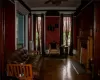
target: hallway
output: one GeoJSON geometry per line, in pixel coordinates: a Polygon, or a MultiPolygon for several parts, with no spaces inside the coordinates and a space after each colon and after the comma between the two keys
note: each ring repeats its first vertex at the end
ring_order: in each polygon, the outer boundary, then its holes
{"type": "MultiPolygon", "coordinates": [[[[22,76],[24,71],[22,71],[15,76],[17,70],[14,68],[9,71],[8,69],[7,71],[7,65],[11,64],[12,68],[14,63],[17,66],[22,66],[23,62],[26,66],[27,64],[31,65],[30,67],[31,75],[31,79],[36,78],[41,78],[38,80],[91,80],[91,74],[92,72],[92,78],[94,78],[94,80],[100,80],[100,0],[0,0],[0,80],[5,80],[4,78],[8,76],[12,76],[20,78],[19,77],[21,73],[21,77],[22,76]],[[69,56],[75,56],[75,60],[71,59],[74,57],[70,57],[66,58],[67,57],[63,53],[71,55],[69,56]],[[15,73],[14,75],[8,74],[11,71],[14,71],[15,73]],[[41,67],[42,59],[41,61],[42,56],[44,61],[43,60],[42,69],[41,67]],[[91,72],[87,73],[87,69],[91,71],[91,72]],[[50,56],[49,53],[53,53],[50,56]],[[65,58],[67,59],[61,59],[63,58],[61,57],[65,58]],[[57,54],[57,57],[54,56],[57,54]],[[58,53],[60,53],[60,57],[59,55],[58,53]],[[82,66],[79,65],[82,64],[82,66]]],[[[30,72],[26,69],[25,69],[26,73],[23,74],[30,72]]],[[[28,78],[26,75],[24,75],[25,79],[28,78]]],[[[23,69],[23,67],[20,68],[23,69]]]]}
{"type": "Polygon", "coordinates": [[[44,58],[43,64],[41,72],[41,76],[40,79],[43,80],[91,80],[89,75],[84,74],[82,75],[83,74],[79,75],[77,74],[73,66],[72,67],[72,62],[70,58],[66,59],[62,59],[52,58],[53,59],[49,58],[44,58]]]}

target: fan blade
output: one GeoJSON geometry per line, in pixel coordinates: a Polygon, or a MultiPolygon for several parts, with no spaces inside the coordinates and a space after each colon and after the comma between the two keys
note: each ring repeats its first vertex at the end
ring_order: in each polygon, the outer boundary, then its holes
{"type": "Polygon", "coordinates": [[[52,1],[49,0],[44,3],[47,4],[52,1]]]}

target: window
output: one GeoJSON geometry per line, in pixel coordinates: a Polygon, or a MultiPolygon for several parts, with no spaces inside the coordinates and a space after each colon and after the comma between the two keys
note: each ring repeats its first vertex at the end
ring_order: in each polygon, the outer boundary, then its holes
{"type": "Polygon", "coordinates": [[[36,25],[36,50],[41,50],[41,17],[37,17],[37,18],[36,22],[37,20],[36,25]]]}
{"type": "Polygon", "coordinates": [[[24,20],[25,16],[19,13],[18,12],[16,17],[17,19],[17,23],[16,21],[17,25],[16,33],[17,39],[17,49],[20,48],[22,48],[24,45],[24,32],[25,34],[24,29],[24,22],[25,24],[24,20]]]}
{"type": "Polygon", "coordinates": [[[71,35],[71,17],[64,17],[63,20],[63,45],[68,46],[70,45],[71,35]]]}

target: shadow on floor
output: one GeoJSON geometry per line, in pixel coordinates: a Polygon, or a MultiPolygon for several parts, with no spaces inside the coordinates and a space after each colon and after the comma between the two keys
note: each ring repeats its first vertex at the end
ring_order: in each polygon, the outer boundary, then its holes
{"type": "Polygon", "coordinates": [[[49,55],[44,55],[44,57],[53,58],[63,59],[66,58],[67,60],[67,57],[68,55],[63,54],[65,55],[55,54],[47,54],[49,55]]]}

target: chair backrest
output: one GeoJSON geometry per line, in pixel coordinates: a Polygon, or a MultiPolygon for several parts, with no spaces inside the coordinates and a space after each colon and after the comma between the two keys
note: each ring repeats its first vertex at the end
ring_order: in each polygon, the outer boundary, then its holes
{"type": "Polygon", "coordinates": [[[20,79],[21,80],[32,80],[33,76],[32,69],[32,65],[30,64],[7,64],[7,76],[14,76],[20,79]]]}
{"type": "Polygon", "coordinates": [[[59,44],[57,42],[53,41],[54,42],[49,43],[49,49],[59,49],[59,44]]]}
{"type": "Polygon", "coordinates": [[[57,43],[54,41],[49,44],[51,49],[57,49],[57,43]]]}

